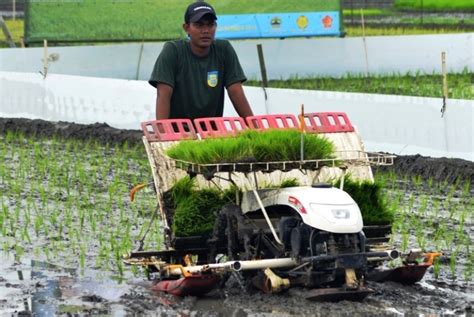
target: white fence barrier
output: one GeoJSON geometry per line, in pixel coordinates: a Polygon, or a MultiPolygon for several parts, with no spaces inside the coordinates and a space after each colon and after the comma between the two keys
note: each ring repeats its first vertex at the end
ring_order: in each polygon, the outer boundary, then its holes
{"type": "MultiPolygon", "coordinates": [[[[268,76],[269,79],[285,79],[297,75],[301,77],[321,75],[328,76],[341,76],[348,73],[364,73],[368,71],[374,74],[402,73],[419,71],[423,73],[441,72],[441,52],[445,51],[447,55],[447,66],[449,72],[459,72],[466,68],[473,70],[473,33],[458,34],[395,36],[366,37],[367,63],[362,38],[340,38],[280,39],[232,41],[247,76],[251,79],[260,79],[260,73],[256,45],[262,43],[268,76]]],[[[59,47],[48,47],[48,55],[57,60],[49,63],[49,73],[84,76],[144,80],[149,78],[157,56],[162,49],[163,43],[146,43],[101,46],[59,47]]],[[[34,73],[43,71],[43,62],[44,52],[43,48],[0,49],[0,71],[21,72],[29,72],[34,73]]]]}
{"type": "MultiPolygon", "coordinates": [[[[474,104],[472,100],[448,100],[447,108],[443,118],[440,112],[442,103],[441,99],[385,95],[315,91],[280,89],[267,89],[267,101],[263,89],[255,87],[244,87],[255,114],[276,113],[298,113],[301,104],[305,105],[305,112],[343,111],[347,113],[351,121],[358,128],[368,151],[384,151],[397,154],[419,154],[437,157],[455,157],[474,161],[474,104]]],[[[114,127],[128,129],[139,129],[140,122],[154,119],[156,91],[145,81],[136,81],[72,76],[68,75],[48,75],[45,80],[41,74],[0,72],[0,117],[14,117],[37,118],[54,121],[67,121],[79,123],[105,122],[114,127]]],[[[225,115],[231,116],[236,115],[227,97],[225,109],[225,115]]]]}

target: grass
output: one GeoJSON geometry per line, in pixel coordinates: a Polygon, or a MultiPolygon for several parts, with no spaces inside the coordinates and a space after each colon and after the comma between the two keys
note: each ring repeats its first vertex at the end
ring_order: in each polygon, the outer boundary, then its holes
{"type": "MultiPolygon", "coordinates": [[[[41,41],[45,38],[55,41],[69,41],[73,40],[88,41],[105,41],[110,39],[159,40],[181,38],[185,35],[181,25],[185,9],[190,2],[189,0],[171,0],[151,1],[147,0],[121,1],[104,0],[100,1],[90,0],[83,0],[79,2],[67,2],[60,4],[55,1],[39,1],[31,2],[27,14],[31,17],[26,27],[27,41],[32,42],[41,41]]],[[[241,14],[263,12],[293,12],[296,4],[283,0],[256,2],[251,0],[231,1],[225,1],[209,0],[219,14],[241,14]]],[[[298,2],[298,11],[316,11],[339,10],[339,0],[318,1],[302,0],[298,2]]]]}
{"type": "MultiPolygon", "coordinates": [[[[5,22],[12,36],[13,41],[15,42],[18,47],[21,39],[24,35],[24,20],[20,19],[16,19],[15,21],[13,20],[5,20],[5,22]]],[[[1,30],[0,32],[0,44],[3,42],[6,47],[6,38],[3,32],[1,30]]]]}
{"type": "MultiPolygon", "coordinates": [[[[382,27],[366,26],[364,33],[362,32],[362,28],[359,26],[354,26],[346,25],[344,28],[347,37],[359,37],[364,34],[367,36],[384,36],[407,35],[434,34],[462,33],[467,31],[461,27],[460,28],[446,27],[442,27],[443,25],[460,26],[460,21],[452,18],[432,18],[424,17],[424,23],[431,25],[423,27],[419,25],[419,18],[405,18],[406,22],[413,23],[413,26],[405,26],[401,27],[396,25],[396,24],[392,27],[386,25],[382,27]],[[435,25],[440,25],[441,27],[432,28],[435,25]]],[[[20,19],[14,20],[6,20],[6,23],[11,33],[15,43],[19,47],[20,45],[20,38],[24,36],[24,20],[20,19]]],[[[364,10],[364,14],[371,16],[381,16],[392,15],[393,13],[376,9],[371,10],[364,10]]],[[[0,47],[7,47],[4,34],[0,31],[0,47]]],[[[472,25],[474,22],[471,18],[463,22],[467,25],[472,25]]],[[[128,37],[129,40],[139,40],[143,38],[142,35],[138,37],[128,37]]],[[[103,44],[108,42],[110,38],[105,38],[102,42],[103,44]]],[[[345,10],[344,14],[348,16],[350,15],[350,11],[345,10]]],[[[176,38],[184,36],[180,33],[175,36],[176,38]]],[[[88,43],[85,39],[82,43],[88,43]]],[[[356,14],[359,11],[355,10],[356,14]]]]}
{"type": "Polygon", "coordinates": [[[360,26],[345,26],[344,31],[346,32],[346,36],[351,37],[372,36],[387,36],[410,35],[435,34],[465,33],[466,31],[462,29],[444,28],[432,28],[422,27],[418,25],[408,26],[403,26],[403,27],[395,25],[392,27],[385,26],[381,27],[365,26],[364,32],[360,26]]]}
{"type": "MultiPolygon", "coordinates": [[[[407,73],[405,74],[379,75],[371,75],[367,76],[360,74],[350,75],[346,75],[341,78],[315,77],[297,77],[287,80],[269,80],[269,87],[276,88],[304,89],[313,90],[352,92],[403,95],[426,97],[442,97],[442,75],[434,74],[407,73]]],[[[452,73],[448,74],[449,98],[458,99],[474,99],[474,91],[472,87],[474,80],[474,74],[466,69],[461,73],[452,73]]],[[[252,80],[246,82],[246,85],[253,86],[261,86],[261,82],[252,80]]]]}
{"type": "MultiPolygon", "coordinates": [[[[202,164],[206,164],[236,162],[256,162],[279,161],[296,161],[300,160],[300,141],[301,135],[298,130],[269,130],[261,132],[253,130],[249,130],[242,132],[237,138],[225,138],[207,139],[200,141],[183,141],[174,146],[167,151],[167,155],[172,158],[185,161],[202,164]],[[280,146],[285,143],[285,147],[280,146]]],[[[332,158],[334,151],[334,147],[332,143],[323,137],[315,134],[304,134],[304,138],[305,160],[332,158]]]]}
{"type": "Polygon", "coordinates": [[[474,11],[474,2],[470,0],[421,0],[395,0],[395,6],[397,9],[410,10],[420,10],[423,3],[423,10],[440,11],[474,11]]]}
{"type": "MultiPolygon", "coordinates": [[[[373,8],[368,8],[370,9],[363,9],[363,12],[364,16],[383,16],[392,15],[393,13],[392,11],[388,10],[377,9],[373,8]]],[[[348,17],[346,16],[350,16],[353,14],[359,16],[360,16],[360,9],[356,8],[353,9],[353,10],[346,8],[344,9],[343,10],[343,16],[348,17]]]]}

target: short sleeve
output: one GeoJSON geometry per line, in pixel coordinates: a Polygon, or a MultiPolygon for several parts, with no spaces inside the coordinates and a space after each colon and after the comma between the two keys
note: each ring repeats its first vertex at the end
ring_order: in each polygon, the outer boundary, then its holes
{"type": "Polygon", "coordinates": [[[170,42],[164,43],[164,45],[158,57],[151,75],[149,80],[149,84],[156,88],[158,81],[169,85],[174,88],[175,84],[177,64],[177,50],[175,46],[170,42]]]}
{"type": "Polygon", "coordinates": [[[233,84],[239,82],[245,82],[247,79],[240,64],[238,57],[235,51],[230,42],[226,41],[225,50],[225,61],[224,84],[226,88],[233,84]]]}

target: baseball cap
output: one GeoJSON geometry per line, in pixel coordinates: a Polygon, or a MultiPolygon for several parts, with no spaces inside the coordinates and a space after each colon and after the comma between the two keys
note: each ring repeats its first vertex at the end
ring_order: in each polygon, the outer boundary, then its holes
{"type": "Polygon", "coordinates": [[[198,21],[204,16],[208,14],[211,15],[214,20],[217,20],[217,17],[214,8],[209,4],[205,2],[201,1],[197,2],[194,2],[187,7],[184,17],[185,23],[197,22],[198,21]]]}

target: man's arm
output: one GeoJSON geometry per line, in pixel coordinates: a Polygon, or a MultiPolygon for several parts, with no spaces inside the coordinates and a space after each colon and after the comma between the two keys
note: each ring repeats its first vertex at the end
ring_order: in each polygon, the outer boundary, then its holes
{"type": "Polygon", "coordinates": [[[239,116],[244,118],[249,116],[253,116],[253,113],[246,97],[243,90],[242,83],[238,82],[227,87],[227,91],[230,99],[233,104],[234,107],[239,116]]]}
{"type": "Polygon", "coordinates": [[[168,119],[170,115],[170,106],[171,98],[173,91],[173,87],[170,86],[166,84],[160,83],[158,83],[157,86],[156,112],[156,118],[157,120],[164,119],[168,119]]]}

